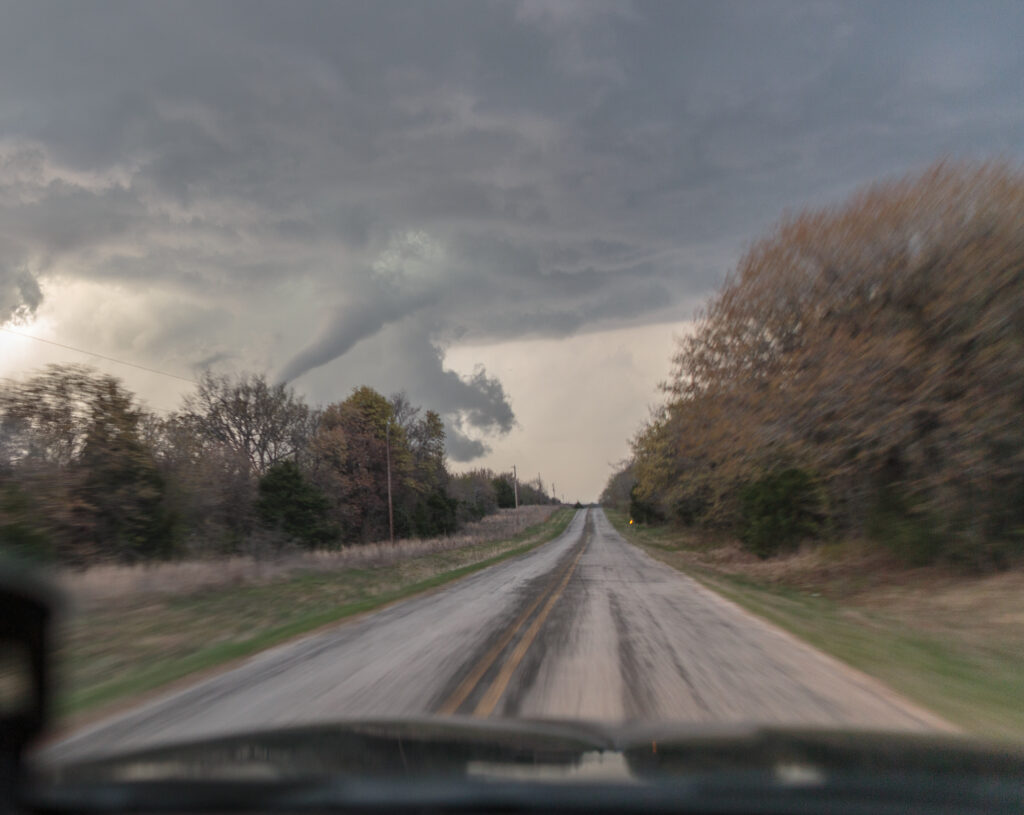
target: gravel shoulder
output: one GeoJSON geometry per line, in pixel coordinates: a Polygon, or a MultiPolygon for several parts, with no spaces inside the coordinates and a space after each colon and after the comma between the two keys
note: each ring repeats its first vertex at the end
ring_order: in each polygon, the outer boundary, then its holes
{"type": "Polygon", "coordinates": [[[630,527],[626,516],[609,510],[607,515],[622,535],[651,557],[681,571],[708,588],[842,662],[869,675],[962,731],[981,736],[1019,742],[1024,736],[1024,621],[1019,600],[1024,593],[1024,574],[1020,570],[973,576],[938,567],[910,568],[874,548],[847,541],[813,548],[763,562],[728,541],[710,541],[696,533],[665,527],[630,527]]]}

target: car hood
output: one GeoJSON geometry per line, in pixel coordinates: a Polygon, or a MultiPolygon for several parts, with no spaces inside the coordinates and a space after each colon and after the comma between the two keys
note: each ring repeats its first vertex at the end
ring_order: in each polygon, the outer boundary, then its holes
{"type": "Polygon", "coordinates": [[[588,723],[575,721],[486,720],[446,717],[396,720],[369,720],[251,732],[176,744],[45,768],[40,775],[53,783],[107,783],[140,781],[217,780],[290,781],[345,777],[406,779],[447,777],[629,783],[740,772],[770,775],[780,780],[809,784],[836,773],[900,773],[1010,775],[1024,776],[1024,748],[970,740],[961,737],[867,731],[588,723]]]}
{"type": "Polygon", "coordinates": [[[630,815],[689,812],[770,813],[833,812],[1020,812],[1024,807],[1024,754],[1016,748],[965,741],[954,737],[826,731],[654,726],[614,726],[573,722],[492,721],[446,718],[393,721],[363,721],[249,733],[174,745],[41,769],[27,790],[27,809],[48,815],[112,815],[116,813],[353,812],[401,815],[416,813],[550,812],[630,815]]]}

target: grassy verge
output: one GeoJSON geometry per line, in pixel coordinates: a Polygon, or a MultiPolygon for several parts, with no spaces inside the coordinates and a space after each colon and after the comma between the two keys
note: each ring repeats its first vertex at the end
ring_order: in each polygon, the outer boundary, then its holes
{"type": "Polygon", "coordinates": [[[1018,741],[1024,740],[1024,619],[1020,599],[1024,575],[1011,574],[980,578],[967,578],[933,570],[906,569],[875,577],[861,569],[836,567],[844,553],[826,550],[814,556],[832,562],[809,569],[806,554],[799,567],[787,568],[785,562],[765,565],[736,558],[726,563],[712,555],[716,548],[690,533],[665,527],[630,527],[624,514],[606,511],[620,533],[654,557],[685,572],[737,604],[795,634],[816,647],[873,676],[969,733],[1018,741]]]}
{"type": "Polygon", "coordinates": [[[124,598],[76,616],[65,624],[58,655],[62,692],[58,692],[58,714],[65,719],[157,688],[192,674],[251,654],[316,628],[437,587],[526,552],[564,532],[575,511],[567,506],[554,512],[548,519],[506,539],[407,559],[394,564],[365,568],[347,568],[294,574],[266,584],[216,588],[176,595],[124,598]]]}

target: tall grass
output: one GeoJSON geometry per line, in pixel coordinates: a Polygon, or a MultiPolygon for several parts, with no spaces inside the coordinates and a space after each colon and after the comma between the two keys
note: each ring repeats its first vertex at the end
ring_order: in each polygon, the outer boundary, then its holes
{"type": "Polygon", "coordinates": [[[461,549],[512,537],[526,529],[547,519],[558,507],[550,505],[533,505],[512,509],[505,509],[467,526],[457,535],[425,539],[407,539],[346,546],[336,550],[305,551],[297,549],[284,550],[272,556],[243,555],[130,565],[98,565],[82,570],[59,569],[54,579],[76,607],[84,608],[116,599],[138,596],[178,594],[203,589],[266,583],[285,578],[296,572],[328,572],[342,569],[384,566],[425,555],[461,549]]]}

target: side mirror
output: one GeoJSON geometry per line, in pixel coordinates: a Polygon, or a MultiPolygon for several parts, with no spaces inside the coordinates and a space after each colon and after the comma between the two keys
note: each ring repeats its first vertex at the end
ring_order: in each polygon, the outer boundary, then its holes
{"type": "Polygon", "coordinates": [[[24,754],[31,743],[44,729],[50,713],[50,684],[49,643],[54,606],[52,593],[32,575],[19,569],[1,568],[0,573],[0,802],[14,801],[22,774],[24,754]]]}

